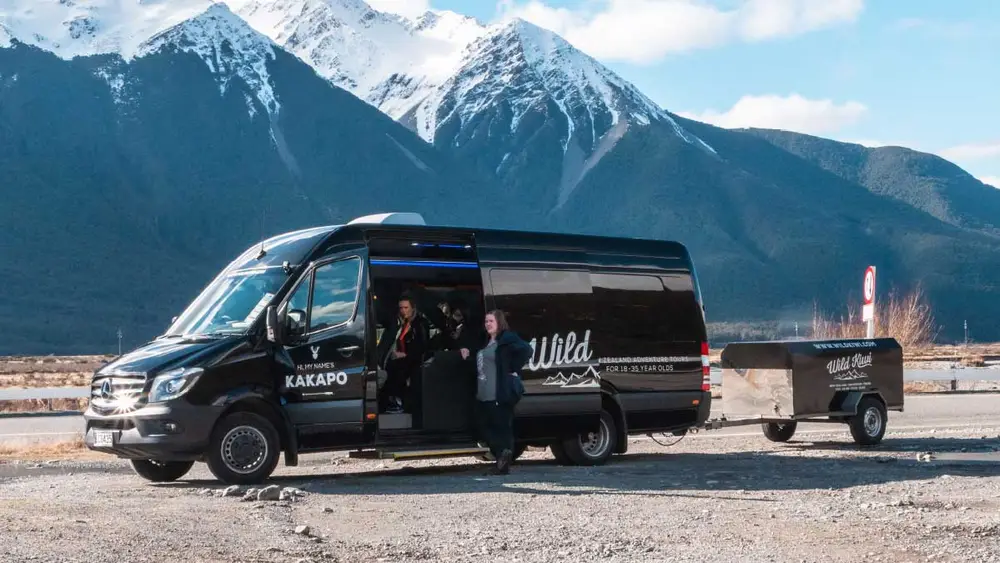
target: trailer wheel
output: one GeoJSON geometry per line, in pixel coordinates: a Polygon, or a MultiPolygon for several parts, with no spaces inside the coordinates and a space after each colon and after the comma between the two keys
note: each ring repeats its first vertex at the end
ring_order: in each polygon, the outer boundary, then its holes
{"type": "Polygon", "coordinates": [[[887,411],[882,402],[873,396],[865,396],[859,401],[856,415],[850,418],[848,422],[852,436],[858,445],[875,445],[880,443],[886,431],[887,423],[887,411]]]}
{"type": "Polygon", "coordinates": [[[174,462],[164,462],[153,460],[131,460],[130,462],[133,469],[139,476],[151,482],[161,483],[166,482],[173,482],[187,474],[194,464],[194,461],[174,462]]]}
{"type": "Polygon", "coordinates": [[[226,484],[248,485],[261,483],[269,477],[278,464],[280,453],[280,436],[272,423],[262,416],[249,412],[234,412],[221,420],[213,430],[208,453],[208,467],[215,477],[226,484]]]}
{"type": "Polygon", "coordinates": [[[786,442],[792,438],[797,428],[797,421],[791,421],[782,423],[762,423],[763,432],[766,438],[773,442],[786,442]]]}
{"type": "Polygon", "coordinates": [[[602,409],[600,413],[600,421],[597,431],[593,432],[581,433],[562,442],[563,449],[570,460],[574,465],[602,465],[613,455],[617,445],[617,439],[616,424],[611,414],[602,409]]]}

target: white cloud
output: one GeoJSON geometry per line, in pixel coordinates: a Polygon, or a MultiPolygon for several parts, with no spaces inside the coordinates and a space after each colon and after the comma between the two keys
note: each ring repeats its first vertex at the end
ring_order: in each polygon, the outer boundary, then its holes
{"type": "Polygon", "coordinates": [[[396,13],[411,18],[417,17],[430,10],[430,0],[366,0],[369,5],[376,10],[384,12],[396,13]]]}
{"type": "Polygon", "coordinates": [[[1000,176],[984,176],[977,178],[982,182],[993,187],[1000,189],[1000,176]]]}
{"type": "Polygon", "coordinates": [[[989,143],[967,144],[950,147],[939,152],[940,155],[950,160],[962,160],[966,161],[973,160],[977,160],[1000,157],[1000,141],[989,143]]]}
{"type": "Polygon", "coordinates": [[[734,9],[722,9],[703,0],[595,0],[575,9],[553,8],[541,0],[500,0],[498,7],[502,17],[519,17],[560,34],[577,47],[598,59],[626,61],[639,64],[655,63],[668,54],[718,46],[740,40],[752,42],[796,35],[856,20],[863,8],[863,0],[741,0],[734,9]]]}
{"type": "Polygon", "coordinates": [[[815,135],[822,135],[837,131],[856,122],[868,111],[866,106],[860,102],[850,101],[840,104],[828,99],[813,100],[794,93],[788,96],[771,95],[755,96],[750,95],[741,97],[728,111],[707,110],[701,113],[681,112],[682,116],[726,128],[741,128],[750,127],[780,129],[815,135]]]}

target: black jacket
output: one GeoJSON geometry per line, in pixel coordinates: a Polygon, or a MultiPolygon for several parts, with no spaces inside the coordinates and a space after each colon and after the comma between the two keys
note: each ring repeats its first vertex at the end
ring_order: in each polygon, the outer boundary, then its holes
{"type": "Polygon", "coordinates": [[[515,393],[514,388],[515,382],[512,374],[517,373],[520,377],[520,371],[531,358],[533,351],[530,345],[518,336],[515,332],[509,330],[503,332],[497,336],[496,362],[497,369],[496,386],[496,398],[498,403],[509,406],[516,404],[519,399],[515,393]]]}
{"type": "Polygon", "coordinates": [[[415,368],[421,364],[428,349],[429,331],[426,321],[421,315],[417,314],[411,322],[410,329],[403,339],[406,357],[401,359],[391,359],[389,355],[398,332],[400,325],[400,319],[396,317],[395,322],[390,326],[386,327],[378,346],[377,353],[379,366],[385,367],[390,363],[407,368],[415,368]]]}

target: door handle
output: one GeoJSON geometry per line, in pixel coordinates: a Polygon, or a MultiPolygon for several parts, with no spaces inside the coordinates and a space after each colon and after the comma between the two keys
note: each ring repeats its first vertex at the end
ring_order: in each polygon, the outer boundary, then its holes
{"type": "Polygon", "coordinates": [[[343,353],[350,353],[355,351],[359,349],[359,345],[354,345],[350,346],[347,346],[338,348],[338,352],[339,351],[343,353]]]}

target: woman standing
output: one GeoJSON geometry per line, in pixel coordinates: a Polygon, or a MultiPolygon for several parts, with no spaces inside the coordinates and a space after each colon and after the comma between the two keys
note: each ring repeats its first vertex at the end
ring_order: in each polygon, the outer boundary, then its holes
{"type": "MultiPolygon", "coordinates": [[[[477,352],[477,414],[480,429],[496,462],[496,473],[508,474],[513,458],[514,441],[513,430],[513,418],[514,408],[523,393],[523,385],[517,372],[529,361],[533,352],[531,346],[511,330],[502,311],[494,310],[485,315],[485,328],[489,336],[487,344],[477,352]]],[[[468,358],[470,354],[469,348],[461,348],[462,358],[468,358]]]]}

